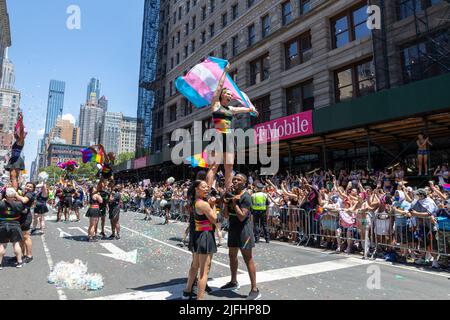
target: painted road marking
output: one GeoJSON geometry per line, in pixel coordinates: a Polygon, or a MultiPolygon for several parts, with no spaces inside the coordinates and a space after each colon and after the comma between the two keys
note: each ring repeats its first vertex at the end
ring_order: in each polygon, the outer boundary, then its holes
{"type": "MultiPolygon", "coordinates": [[[[172,248],[178,250],[187,254],[191,255],[193,254],[189,251],[176,246],[170,244],[160,240],[156,239],[144,234],[129,228],[122,225],[121,228],[129,231],[136,234],[148,239],[159,243],[172,248]]],[[[212,259],[212,263],[222,266],[222,267],[229,268],[229,265],[213,260],[212,259]]],[[[247,272],[240,269],[238,269],[238,273],[245,274],[247,274],[247,272]]]]}
{"type": "MultiPolygon", "coordinates": [[[[258,272],[256,276],[258,284],[267,282],[283,280],[293,278],[297,279],[306,276],[325,272],[329,272],[374,263],[362,260],[356,261],[349,259],[340,259],[335,261],[322,262],[313,264],[290,267],[258,272]]],[[[146,290],[113,295],[90,299],[87,300],[154,300],[177,299],[181,298],[182,292],[186,284],[178,284],[176,285],[168,286],[146,290]]],[[[219,288],[224,285],[229,281],[230,277],[226,276],[208,281],[208,285],[215,290],[221,290],[219,288]]],[[[247,274],[239,274],[238,281],[241,286],[250,285],[250,280],[247,274]]]]}
{"type": "Polygon", "coordinates": [[[100,245],[110,252],[109,254],[99,253],[101,255],[112,258],[118,260],[120,260],[131,263],[136,264],[137,258],[137,249],[127,252],[119,248],[113,244],[111,243],[100,243],[100,245]]]}
{"type": "MultiPolygon", "coordinates": [[[[44,233],[41,237],[43,244],[43,246],[44,250],[50,270],[51,271],[52,271],[54,267],[52,258],[46,242],[45,236],[44,233]]],[[[59,300],[68,300],[67,297],[62,289],[58,288],[56,288],[59,298],[59,300]]]]}

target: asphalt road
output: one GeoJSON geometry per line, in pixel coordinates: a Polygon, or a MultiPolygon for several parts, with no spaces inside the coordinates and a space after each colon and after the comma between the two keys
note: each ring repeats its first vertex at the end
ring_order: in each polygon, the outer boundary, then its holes
{"type": "MultiPolygon", "coordinates": [[[[121,213],[121,240],[105,240],[90,244],[86,240],[88,221],[84,216],[80,222],[55,222],[55,215],[52,211],[47,216],[47,229],[44,236],[38,234],[32,237],[34,261],[20,269],[13,268],[13,255],[11,245],[8,246],[4,267],[0,274],[0,299],[5,300],[55,300],[110,299],[131,300],[144,299],[153,300],[180,299],[192,256],[181,244],[180,239],[187,225],[179,222],[162,225],[163,219],[155,218],[151,221],[144,221],[142,214],[131,212],[121,213]],[[90,291],[59,288],[46,282],[50,271],[59,261],[73,262],[76,258],[87,264],[89,273],[100,273],[104,280],[104,288],[97,291],[90,291]]],[[[450,298],[450,274],[445,271],[437,272],[421,267],[395,265],[381,261],[366,261],[357,256],[339,255],[326,251],[272,241],[270,244],[258,243],[254,251],[258,285],[263,299],[285,300],[322,299],[380,300],[403,299],[437,300],[450,298]]],[[[249,279],[244,262],[240,256],[238,278],[242,289],[236,292],[222,291],[217,289],[230,280],[227,248],[222,246],[214,257],[209,284],[214,290],[206,299],[244,300],[250,290],[249,279]]]]}

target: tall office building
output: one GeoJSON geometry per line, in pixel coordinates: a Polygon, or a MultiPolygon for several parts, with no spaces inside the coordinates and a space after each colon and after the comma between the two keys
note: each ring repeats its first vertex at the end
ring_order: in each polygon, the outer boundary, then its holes
{"type": "Polygon", "coordinates": [[[103,109],[106,113],[108,110],[108,101],[107,97],[103,96],[98,100],[99,107],[103,109]]]}
{"type": "Polygon", "coordinates": [[[56,139],[59,139],[64,141],[63,143],[70,145],[79,145],[79,131],[70,120],[65,120],[61,118],[58,118],[55,125],[50,132],[49,137],[49,141],[52,142],[56,139]]]}
{"type": "Polygon", "coordinates": [[[62,117],[64,103],[65,85],[65,81],[52,80],[50,81],[48,101],[45,130],[45,136],[48,136],[51,130],[54,126],[58,117],[62,117]]]}
{"type": "Polygon", "coordinates": [[[5,89],[14,89],[15,83],[15,76],[14,67],[13,63],[9,60],[8,53],[8,48],[6,48],[2,68],[2,75],[0,83],[0,88],[5,89]]]}
{"type": "Polygon", "coordinates": [[[81,145],[87,146],[94,145],[100,143],[101,130],[105,112],[98,104],[95,100],[95,93],[92,93],[90,101],[85,104],[81,106],[80,111],[79,119],[80,133],[80,141],[81,145]]]}
{"type": "Polygon", "coordinates": [[[135,152],[136,146],[136,133],[137,119],[130,117],[123,117],[121,124],[120,137],[120,143],[119,154],[125,153],[135,152]]]}
{"type": "Polygon", "coordinates": [[[86,99],[87,103],[91,98],[91,94],[94,93],[96,94],[96,98],[99,99],[100,97],[100,82],[99,80],[95,78],[91,78],[88,84],[87,91],[86,99]]]}
{"type": "Polygon", "coordinates": [[[20,110],[20,102],[21,94],[19,91],[12,89],[6,89],[0,88],[0,129],[4,132],[12,133],[17,120],[18,114],[20,110]]]}
{"type": "Polygon", "coordinates": [[[111,112],[106,112],[104,118],[101,135],[101,140],[100,140],[102,144],[105,148],[106,152],[112,152],[117,155],[118,155],[120,147],[121,124],[123,117],[123,113],[111,112]]]}
{"type": "Polygon", "coordinates": [[[11,41],[10,24],[6,0],[0,0],[0,65],[3,65],[3,61],[6,49],[11,46],[11,41]]]}
{"type": "Polygon", "coordinates": [[[160,18],[160,0],[145,0],[141,54],[140,74],[138,98],[137,119],[136,150],[138,155],[142,155],[145,151],[150,149],[152,141],[152,112],[154,105],[155,92],[152,87],[152,83],[155,79],[156,75],[157,55],[158,38],[160,18]]]}

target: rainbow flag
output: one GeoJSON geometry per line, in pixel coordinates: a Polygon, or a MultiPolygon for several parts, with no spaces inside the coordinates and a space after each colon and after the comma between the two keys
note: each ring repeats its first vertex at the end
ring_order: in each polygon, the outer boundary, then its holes
{"type": "Polygon", "coordinates": [[[450,184],[443,184],[442,186],[445,191],[450,191],[450,184]]]}
{"type": "MultiPolygon", "coordinates": [[[[226,67],[229,61],[213,57],[208,57],[207,59],[193,67],[184,77],[178,77],[175,82],[177,90],[191,102],[195,107],[200,108],[205,107],[210,105],[216,89],[226,67]]],[[[247,95],[239,89],[228,73],[224,84],[224,88],[228,88],[233,93],[233,99],[239,102],[243,107],[254,108],[254,106],[247,95]]]]}
{"type": "Polygon", "coordinates": [[[199,154],[186,158],[187,161],[189,161],[193,168],[199,167],[204,168],[208,168],[207,154],[205,152],[201,152],[203,153],[199,154]]]}
{"type": "Polygon", "coordinates": [[[97,146],[92,146],[88,148],[82,149],[81,150],[83,163],[92,162],[99,163],[97,164],[101,164],[103,163],[104,155],[105,154],[104,149],[102,145],[98,145],[98,151],[94,148],[97,146]]]}

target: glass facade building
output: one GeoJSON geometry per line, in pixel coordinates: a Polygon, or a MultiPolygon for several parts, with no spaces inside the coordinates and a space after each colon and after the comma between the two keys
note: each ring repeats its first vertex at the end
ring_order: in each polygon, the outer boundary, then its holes
{"type": "Polygon", "coordinates": [[[86,101],[88,102],[91,98],[91,94],[94,93],[96,94],[96,100],[100,99],[100,82],[98,79],[92,78],[91,78],[87,88],[87,92],[86,101]]]}
{"type": "Polygon", "coordinates": [[[45,134],[47,137],[51,130],[54,126],[58,117],[62,117],[64,101],[65,87],[65,81],[51,80],[50,82],[49,91],[47,111],[46,120],[45,130],[45,134]]]}
{"type": "Polygon", "coordinates": [[[139,86],[138,100],[137,117],[136,151],[138,156],[142,155],[151,148],[152,132],[152,110],[154,105],[155,93],[151,88],[151,83],[155,80],[157,64],[157,53],[159,29],[160,9],[160,0],[145,0],[141,54],[139,86]]]}

